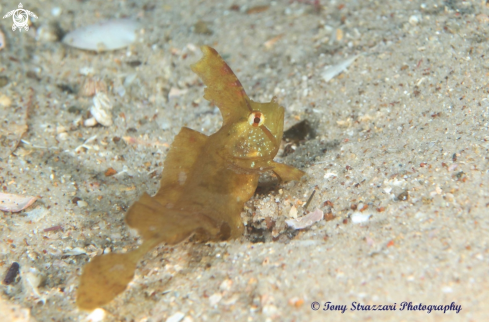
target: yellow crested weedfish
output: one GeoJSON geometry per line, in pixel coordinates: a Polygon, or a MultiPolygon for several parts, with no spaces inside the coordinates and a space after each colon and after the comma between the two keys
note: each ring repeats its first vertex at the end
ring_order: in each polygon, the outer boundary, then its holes
{"type": "Polygon", "coordinates": [[[146,193],[130,207],[126,217],[127,224],[138,231],[144,242],[138,249],[124,254],[113,253],[96,257],[84,267],[77,294],[77,306],[82,309],[91,310],[106,304],[126,289],[134,274],[137,263],[150,249],[162,243],[176,244],[192,236],[199,241],[220,241],[241,236],[244,230],[240,215],[244,205],[254,194],[261,173],[271,170],[283,181],[298,180],[305,174],[301,170],[273,161],[282,139],[284,119],[284,108],[279,105],[274,97],[270,103],[258,103],[249,99],[240,82],[226,63],[212,47],[202,46],[203,58],[190,68],[201,77],[206,86],[204,98],[219,107],[223,117],[223,125],[215,134],[207,136],[184,126],[175,138],[166,158],[159,191],[153,198],[146,193]]]}

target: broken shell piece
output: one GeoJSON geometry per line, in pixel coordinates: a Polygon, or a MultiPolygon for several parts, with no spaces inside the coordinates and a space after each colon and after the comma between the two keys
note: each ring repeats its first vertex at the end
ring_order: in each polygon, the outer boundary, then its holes
{"type": "Polygon", "coordinates": [[[322,74],[323,79],[327,82],[328,82],[335,77],[346,70],[359,56],[360,55],[356,55],[354,56],[349,58],[335,65],[328,67],[322,74]]]}
{"type": "Polygon", "coordinates": [[[111,102],[108,96],[103,92],[98,92],[93,99],[93,105],[90,111],[93,116],[97,122],[105,126],[111,126],[113,122],[112,119],[112,115],[110,111],[113,107],[111,102]]]}
{"type": "Polygon", "coordinates": [[[295,219],[286,220],[287,225],[295,230],[302,229],[306,228],[323,219],[324,215],[324,213],[319,209],[315,209],[314,211],[302,217],[295,219]]]}
{"type": "Polygon", "coordinates": [[[23,289],[26,296],[33,296],[39,299],[43,300],[41,295],[39,292],[38,287],[42,281],[42,277],[39,271],[35,268],[25,268],[27,269],[21,268],[21,274],[23,285],[23,289]]]}
{"type": "Polygon", "coordinates": [[[15,212],[19,212],[28,207],[35,202],[39,198],[30,196],[25,196],[14,194],[0,193],[0,210],[4,211],[15,212]]]}
{"type": "Polygon", "coordinates": [[[83,27],[70,32],[63,37],[63,43],[76,48],[87,50],[91,50],[99,52],[120,49],[126,47],[135,41],[136,37],[135,33],[139,26],[139,25],[136,21],[129,19],[114,19],[83,27]]]}
{"type": "Polygon", "coordinates": [[[74,247],[76,248],[70,249],[68,248],[64,250],[64,255],[72,256],[83,255],[81,254],[86,254],[86,250],[83,249],[79,247],[74,247]]]}

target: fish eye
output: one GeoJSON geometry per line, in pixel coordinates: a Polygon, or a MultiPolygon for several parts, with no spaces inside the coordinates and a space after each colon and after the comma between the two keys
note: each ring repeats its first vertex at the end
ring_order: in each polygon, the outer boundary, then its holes
{"type": "Polygon", "coordinates": [[[254,111],[249,115],[248,122],[249,124],[256,127],[259,126],[260,126],[264,123],[265,119],[264,115],[260,112],[256,111],[254,111]]]}

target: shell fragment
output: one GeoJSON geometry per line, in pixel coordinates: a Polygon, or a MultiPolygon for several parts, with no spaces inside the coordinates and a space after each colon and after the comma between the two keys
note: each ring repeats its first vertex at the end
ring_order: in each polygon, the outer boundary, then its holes
{"type": "Polygon", "coordinates": [[[95,118],[97,122],[105,126],[111,126],[113,124],[111,111],[113,106],[108,96],[103,92],[98,92],[93,99],[93,105],[90,110],[91,114],[95,118]]]}
{"type": "Polygon", "coordinates": [[[0,210],[2,211],[15,212],[19,212],[28,207],[36,201],[38,197],[18,195],[16,194],[0,193],[0,210]]]}
{"type": "Polygon", "coordinates": [[[73,47],[86,50],[91,50],[99,52],[120,49],[126,47],[135,41],[136,37],[135,33],[139,26],[139,25],[136,21],[129,19],[115,19],[97,23],[74,30],[65,35],[62,41],[66,44],[73,47]]]}
{"type": "Polygon", "coordinates": [[[306,228],[323,219],[324,215],[324,213],[319,209],[315,209],[314,211],[306,215],[296,219],[293,219],[285,220],[286,224],[290,227],[296,230],[306,228]]]}

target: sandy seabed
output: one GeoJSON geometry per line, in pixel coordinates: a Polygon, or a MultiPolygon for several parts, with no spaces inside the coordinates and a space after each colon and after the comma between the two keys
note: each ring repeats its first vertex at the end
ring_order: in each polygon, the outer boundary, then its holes
{"type": "MultiPolygon", "coordinates": [[[[38,16],[28,32],[11,31],[11,19],[0,20],[6,44],[0,52],[0,192],[40,197],[21,213],[0,213],[0,275],[2,279],[13,262],[19,262],[21,273],[10,285],[0,285],[0,321],[86,321],[88,312],[78,311],[74,303],[79,275],[85,262],[104,252],[124,252],[137,247],[139,240],[123,223],[125,211],[143,192],[156,193],[168,148],[183,125],[210,135],[220,127],[221,113],[202,98],[204,87],[189,66],[200,58],[199,45],[207,44],[216,48],[236,73],[250,97],[263,103],[276,96],[286,109],[285,128],[307,119],[317,134],[280,153],[276,160],[298,167],[308,174],[299,182],[279,184],[270,176],[264,178],[255,196],[246,205],[241,217],[248,227],[242,239],[220,243],[196,244],[189,242],[173,247],[161,246],[145,256],[129,289],[104,308],[107,321],[481,321],[489,315],[489,218],[489,131],[489,5],[484,1],[319,1],[319,5],[306,1],[147,1],[29,1],[22,4],[38,16]],[[98,53],[66,47],[57,35],[108,18],[134,17],[143,25],[136,42],[122,50],[98,53]],[[113,125],[84,127],[93,99],[82,94],[89,82],[98,80],[105,86],[113,105],[113,125]],[[313,190],[317,191],[308,209],[320,208],[326,219],[298,232],[286,227],[285,220],[304,214],[304,205],[313,190]],[[460,305],[461,311],[401,310],[401,302],[426,305],[460,305]],[[356,55],[360,55],[346,70],[328,82],[322,76],[326,69],[356,55]],[[326,302],[346,307],[346,311],[324,310],[326,302]],[[395,310],[373,311],[373,305],[390,305],[395,310]],[[105,176],[111,167],[117,174],[105,176]]],[[[7,0],[0,4],[1,15],[18,7],[18,2],[7,0]]]]}

